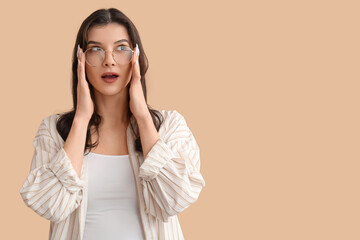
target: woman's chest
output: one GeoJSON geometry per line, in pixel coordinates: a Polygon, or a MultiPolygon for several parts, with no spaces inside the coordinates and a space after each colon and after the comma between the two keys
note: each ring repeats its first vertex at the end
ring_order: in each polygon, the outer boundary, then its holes
{"type": "Polygon", "coordinates": [[[98,144],[95,148],[91,149],[91,152],[100,154],[109,155],[125,155],[129,154],[129,153],[126,134],[125,132],[113,132],[107,131],[109,132],[99,132],[99,134],[95,134],[91,135],[92,143],[98,142],[98,144]]]}

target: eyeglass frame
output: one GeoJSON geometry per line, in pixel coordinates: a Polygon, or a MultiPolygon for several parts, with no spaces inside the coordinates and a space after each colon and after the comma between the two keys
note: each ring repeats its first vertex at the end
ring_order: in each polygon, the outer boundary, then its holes
{"type": "MultiPolygon", "coordinates": [[[[113,53],[115,49],[111,50],[111,51],[109,50],[105,50],[100,47],[94,46],[95,47],[100,48],[104,53],[104,57],[103,61],[105,60],[106,54],[107,51],[110,51],[113,59],[116,63],[120,65],[115,59],[113,53]]],[[[134,53],[135,51],[128,46],[123,45],[120,45],[116,47],[124,46],[122,47],[128,47],[132,53],[132,54],[131,58],[129,62],[131,62],[132,57],[133,59],[134,53]]],[[[97,66],[94,66],[88,63],[86,57],[86,52],[92,48],[91,46],[90,48],[86,49],[84,53],[85,57],[85,60],[90,66],[95,67],[97,66]]]]}

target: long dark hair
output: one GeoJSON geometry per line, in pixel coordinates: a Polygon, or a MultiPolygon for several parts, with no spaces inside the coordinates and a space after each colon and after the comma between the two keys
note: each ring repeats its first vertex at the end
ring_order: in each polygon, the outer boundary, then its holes
{"type": "MultiPolygon", "coordinates": [[[[82,49],[86,49],[88,39],[87,38],[90,28],[96,26],[103,26],[112,23],[118,23],[122,25],[127,29],[131,44],[135,46],[137,43],[140,50],[139,61],[141,77],[141,82],[145,100],[147,103],[147,96],[145,74],[147,71],[149,64],[143,48],[139,34],[135,26],[127,16],[116,8],[110,8],[106,9],[100,9],[95,11],[84,20],[79,29],[73,51],[72,72],[72,84],[73,110],[59,114],[60,116],[56,124],[57,130],[65,142],[69,134],[76,111],[77,105],[77,88],[78,82],[77,69],[78,65],[77,54],[77,45],[79,44],[82,49]]],[[[94,103],[94,112],[88,124],[86,140],[84,151],[92,149],[98,145],[98,140],[94,143],[91,142],[91,127],[94,126],[95,132],[98,132],[99,125],[102,120],[101,116],[97,114],[97,107],[94,99],[93,87],[86,77],[90,90],[91,97],[94,103]]],[[[129,106],[128,107],[131,128],[135,135],[135,150],[140,152],[144,151],[142,149],[138,126],[129,106]]],[[[163,120],[163,115],[157,110],[153,109],[147,104],[150,113],[154,124],[158,132],[163,120]]],[[[130,82],[127,88],[129,91],[130,82]]]]}

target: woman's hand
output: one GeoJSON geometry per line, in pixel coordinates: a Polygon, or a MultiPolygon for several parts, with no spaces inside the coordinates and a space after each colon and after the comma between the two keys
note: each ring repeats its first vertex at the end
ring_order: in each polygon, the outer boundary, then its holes
{"type": "Polygon", "coordinates": [[[85,54],[84,54],[82,49],[81,49],[78,44],[78,51],[77,55],[78,59],[78,67],[77,72],[78,76],[77,95],[77,104],[75,116],[88,121],[90,120],[92,115],[94,111],[94,104],[92,99],[91,98],[89,86],[87,80],[86,82],[85,67],[85,54]]]}
{"type": "Polygon", "coordinates": [[[130,109],[137,121],[140,121],[148,117],[150,114],[145,100],[143,91],[140,79],[141,79],[140,68],[138,61],[140,52],[138,46],[138,44],[136,44],[136,48],[134,56],[132,59],[132,76],[130,82],[130,87],[129,91],[130,99],[129,106],[130,104],[130,109]]]}

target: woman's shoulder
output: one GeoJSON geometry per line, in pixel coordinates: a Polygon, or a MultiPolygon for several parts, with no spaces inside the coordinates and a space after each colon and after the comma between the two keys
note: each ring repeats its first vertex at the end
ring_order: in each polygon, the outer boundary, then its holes
{"type": "Polygon", "coordinates": [[[60,117],[60,113],[53,113],[55,114],[46,115],[46,116],[42,118],[42,124],[45,124],[50,130],[55,124],[56,126],[56,123],[59,117],[60,117]]]}
{"type": "Polygon", "coordinates": [[[58,133],[56,129],[56,127],[57,121],[60,116],[60,113],[56,113],[48,115],[47,115],[44,117],[43,117],[39,126],[39,130],[40,129],[43,131],[48,131],[48,134],[53,137],[57,137],[58,133]]]}
{"type": "Polygon", "coordinates": [[[162,114],[164,117],[162,125],[160,126],[159,133],[165,142],[169,142],[175,140],[180,140],[191,141],[193,138],[193,134],[188,125],[183,114],[176,110],[159,110],[162,114]]]}
{"type": "Polygon", "coordinates": [[[62,139],[58,133],[57,130],[56,126],[57,120],[60,116],[60,114],[51,114],[49,115],[44,116],[46,117],[42,117],[40,124],[38,125],[38,129],[35,135],[34,140],[34,144],[39,144],[41,143],[36,140],[47,138],[49,137],[55,141],[56,146],[60,147],[63,142],[62,139]]]}
{"type": "Polygon", "coordinates": [[[173,110],[175,109],[171,110],[161,109],[162,110],[158,110],[161,112],[164,117],[164,118],[171,119],[175,119],[184,118],[184,116],[177,110],[173,110]]]}
{"type": "MultiPolygon", "coordinates": [[[[172,128],[177,126],[182,123],[186,123],[184,116],[179,111],[174,109],[170,110],[165,109],[161,109],[157,111],[159,111],[163,117],[163,124],[161,124],[167,127],[165,128],[172,128]]],[[[56,113],[45,116],[42,119],[41,125],[45,126],[51,133],[55,133],[56,131],[56,125],[57,121],[61,115],[60,113],[56,113]]]]}
{"type": "Polygon", "coordinates": [[[159,110],[163,116],[164,118],[159,130],[159,134],[165,139],[170,139],[180,132],[183,134],[190,131],[189,130],[187,123],[183,114],[182,114],[177,110],[167,110],[161,109],[163,110],[159,110]],[[175,135],[173,134],[176,133],[175,135]]]}
{"type": "Polygon", "coordinates": [[[168,110],[163,109],[159,110],[164,118],[164,122],[168,123],[166,124],[171,124],[171,125],[179,123],[184,119],[184,117],[179,111],[175,110],[168,110]]]}

